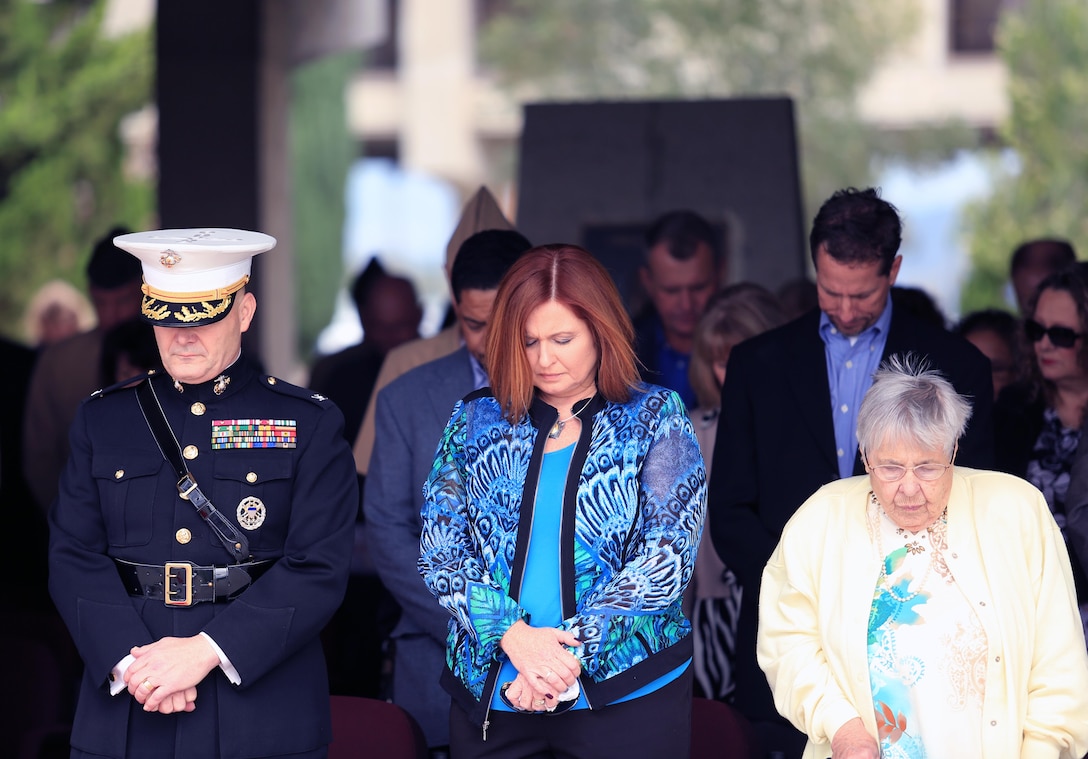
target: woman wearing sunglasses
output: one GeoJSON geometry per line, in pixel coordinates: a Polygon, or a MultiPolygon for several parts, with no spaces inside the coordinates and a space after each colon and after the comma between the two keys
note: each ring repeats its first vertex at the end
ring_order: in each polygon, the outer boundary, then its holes
{"type": "MultiPolygon", "coordinates": [[[[1023,329],[1030,364],[1028,381],[1005,389],[994,406],[995,458],[998,469],[1023,477],[1042,491],[1057,522],[1065,535],[1067,523],[1066,497],[1073,463],[1080,443],[1088,397],[1088,282],[1083,265],[1076,265],[1050,275],[1037,286],[1023,329]]],[[[1075,554],[1071,557],[1081,607],[1088,610],[1088,584],[1083,568],[1075,554]]]]}
{"type": "Polygon", "coordinates": [[[694,429],[676,392],[640,382],[632,346],[633,328],[609,274],[588,252],[574,246],[546,245],[525,253],[501,281],[493,307],[486,350],[490,386],[459,401],[443,435],[425,488],[419,569],[429,589],[451,614],[443,685],[452,696],[450,742],[453,759],[527,757],[577,759],[688,756],[691,719],[691,629],[681,610],[682,594],[692,574],[704,516],[706,476],[694,429]]]}
{"type": "Polygon", "coordinates": [[[1023,324],[1023,332],[1030,361],[1027,382],[1007,387],[994,407],[997,468],[1025,478],[1042,491],[1060,526],[1065,527],[1065,500],[1071,466],[1080,440],[1085,408],[1088,403],[1088,335],[1084,332],[1088,321],[1088,282],[1080,268],[1072,267],[1050,275],[1039,283],[1023,324]]]}

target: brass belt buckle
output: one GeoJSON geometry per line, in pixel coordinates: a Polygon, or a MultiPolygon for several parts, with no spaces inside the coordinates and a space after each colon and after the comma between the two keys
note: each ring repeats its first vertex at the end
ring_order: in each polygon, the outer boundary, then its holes
{"type": "Polygon", "coordinates": [[[164,603],[168,606],[192,606],[192,566],[184,562],[167,562],[164,567],[165,572],[164,583],[164,603]]]}

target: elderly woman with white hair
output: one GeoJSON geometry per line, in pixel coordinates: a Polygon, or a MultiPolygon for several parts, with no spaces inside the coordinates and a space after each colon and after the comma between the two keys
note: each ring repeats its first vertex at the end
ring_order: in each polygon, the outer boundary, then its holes
{"type": "Polygon", "coordinates": [[[891,757],[1081,758],[1088,749],[1088,663],[1065,543],[1041,493],[1026,481],[1005,474],[954,467],[957,443],[970,415],[970,404],[937,372],[910,357],[889,359],[876,373],[858,413],[858,439],[868,474],[827,484],[809,498],[788,523],[762,577],[757,655],[770,683],[778,710],[809,737],[804,759],[891,757]]]}

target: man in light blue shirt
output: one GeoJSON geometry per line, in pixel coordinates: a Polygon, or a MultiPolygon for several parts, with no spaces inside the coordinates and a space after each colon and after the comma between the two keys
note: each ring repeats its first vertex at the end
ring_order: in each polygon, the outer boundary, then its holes
{"type": "Polygon", "coordinates": [[[856,446],[856,429],[857,411],[862,399],[872,382],[872,374],[879,365],[884,349],[891,320],[892,303],[890,293],[886,295],[884,307],[876,322],[854,335],[844,333],[825,311],[821,311],[819,333],[825,346],[832,415],[835,437],[839,476],[843,478],[853,475],[856,446]]]}

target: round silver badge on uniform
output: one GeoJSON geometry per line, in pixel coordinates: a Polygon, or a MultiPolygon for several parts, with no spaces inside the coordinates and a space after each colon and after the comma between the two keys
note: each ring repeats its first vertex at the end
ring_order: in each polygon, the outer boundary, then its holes
{"type": "Polygon", "coordinates": [[[242,527],[248,530],[254,530],[260,527],[265,520],[266,510],[264,503],[258,498],[254,496],[248,496],[241,501],[237,508],[237,520],[242,527]]]}

